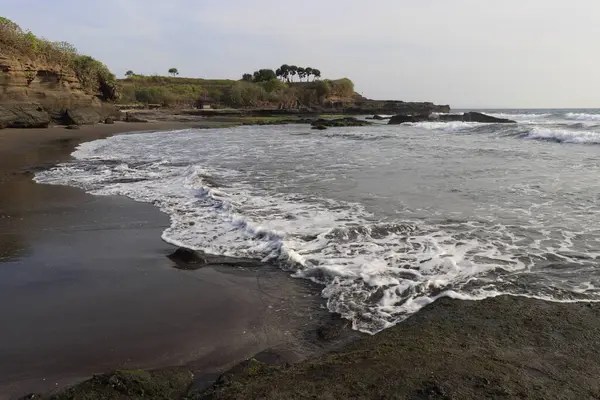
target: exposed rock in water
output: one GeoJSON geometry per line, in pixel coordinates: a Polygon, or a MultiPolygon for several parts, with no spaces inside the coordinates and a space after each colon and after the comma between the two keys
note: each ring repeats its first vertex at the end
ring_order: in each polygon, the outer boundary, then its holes
{"type": "Polygon", "coordinates": [[[407,123],[414,122],[418,122],[422,121],[427,120],[426,118],[414,116],[406,115],[396,115],[392,117],[391,117],[390,121],[387,123],[392,125],[397,124],[407,123]]]}
{"type": "Polygon", "coordinates": [[[327,128],[327,126],[323,125],[319,124],[321,125],[315,125],[311,128],[313,129],[320,130],[326,130],[327,128]]]}
{"type": "MultiPolygon", "coordinates": [[[[192,265],[196,265],[200,264],[203,265],[207,263],[207,261],[203,254],[186,248],[178,248],[177,250],[168,256],[168,258],[175,262],[180,266],[185,267],[192,265]]],[[[187,267],[189,268],[184,269],[196,269],[187,267]]]]}
{"type": "Polygon", "coordinates": [[[347,118],[333,119],[319,119],[312,122],[311,125],[316,129],[321,129],[329,127],[336,127],[359,126],[367,126],[372,124],[367,121],[360,120],[352,117],[345,117],[347,118]]]}
{"type": "Polygon", "coordinates": [[[388,116],[384,116],[378,115],[377,114],[371,117],[367,117],[366,119],[375,120],[383,120],[390,119],[392,118],[388,116]]]}
{"type": "Polygon", "coordinates": [[[231,266],[258,267],[264,264],[261,261],[256,259],[230,257],[226,256],[221,256],[209,254],[202,252],[181,247],[167,257],[177,264],[175,267],[179,269],[194,270],[211,265],[231,266]]]}
{"type": "Polygon", "coordinates": [[[508,119],[503,118],[499,118],[487,115],[482,113],[476,112],[469,112],[464,114],[463,121],[468,122],[492,123],[516,123],[516,121],[508,119]]]}
{"type": "Polygon", "coordinates": [[[338,107],[339,111],[348,114],[388,114],[392,115],[396,114],[413,115],[428,115],[432,113],[448,113],[452,110],[449,105],[439,105],[429,102],[415,102],[393,101],[370,100],[362,98],[364,99],[357,100],[355,104],[349,107],[341,105],[338,107]]]}
{"type": "Polygon", "coordinates": [[[5,128],[46,128],[50,124],[51,120],[47,112],[42,108],[40,104],[34,103],[9,103],[7,104],[0,104],[0,129],[5,128]]]}
{"type": "Polygon", "coordinates": [[[477,112],[469,112],[462,114],[443,114],[432,116],[434,115],[397,115],[391,118],[388,124],[398,124],[414,122],[428,122],[432,121],[447,122],[467,122],[490,123],[516,123],[516,121],[491,116],[477,112]]]}

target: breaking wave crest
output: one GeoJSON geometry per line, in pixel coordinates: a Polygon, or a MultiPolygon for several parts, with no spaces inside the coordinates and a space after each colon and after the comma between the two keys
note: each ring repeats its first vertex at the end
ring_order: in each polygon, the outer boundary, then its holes
{"type": "MultiPolygon", "coordinates": [[[[279,193],[252,183],[242,171],[199,164],[188,143],[197,139],[193,131],[183,131],[164,140],[164,133],[120,136],[81,145],[74,154],[77,160],[37,174],[36,182],[76,186],[96,195],[123,195],[138,201],[152,203],[170,216],[171,224],[162,234],[164,240],[175,245],[231,257],[248,257],[278,264],[296,277],[309,279],[323,285],[329,309],[351,320],[355,329],[370,333],[378,332],[401,321],[442,296],[476,300],[505,293],[561,301],[593,300],[597,289],[592,284],[579,286],[569,283],[570,271],[563,271],[564,287],[534,279],[523,285],[538,264],[553,260],[585,267],[593,265],[600,254],[592,255],[571,251],[574,234],[566,230],[558,232],[533,230],[481,220],[389,220],[377,218],[361,204],[348,201],[336,201],[308,193],[279,193]]],[[[557,136],[557,130],[546,132],[537,129],[511,133],[530,139],[545,139],[557,136]]],[[[495,125],[460,123],[454,128],[467,130],[506,129],[495,125]]],[[[568,131],[560,136],[561,141],[576,141],[568,131]]],[[[600,141],[596,136],[583,134],[581,141],[600,141]]],[[[238,157],[236,151],[221,157],[238,157]]],[[[354,137],[365,137],[358,130],[354,137]]]]}

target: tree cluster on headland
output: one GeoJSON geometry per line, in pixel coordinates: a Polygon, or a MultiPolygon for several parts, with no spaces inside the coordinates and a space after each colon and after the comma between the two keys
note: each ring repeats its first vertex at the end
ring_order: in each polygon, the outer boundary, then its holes
{"type": "Polygon", "coordinates": [[[282,66],[274,71],[271,69],[261,69],[251,74],[247,73],[242,75],[242,80],[249,82],[264,82],[273,79],[279,79],[288,83],[294,82],[296,75],[301,83],[305,78],[308,83],[313,76],[313,81],[320,78],[321,74],[320,70],[309,67],[300,67],[293,65],[282,64],[282,66]]]}
{"type": "MultiPolygon", "coordinates": [[[[57,42],[38,37],[31,32],[22,29],[10,19],[0,17],[0,53],[10,58],[15,67],[10,72],[10,79],[14,84],[25,75],[27,85],[31,84],[38,90],[59,90],[67,105],[68,99],[79,83],[87,94],[96,96],[103,100],[114,101],[124,104],[153,104],[170,107],[191,107],[209,104],[213,107],[238,108],[274,108],[291,109],[324,105],[334,103],[351,103],[356,96],[353,83],[347,78],[333,80],[321,79],[321,71],[311,67],[301,67],[285,64],[275,70],[269,69],[260,69],[252,74],[245,74],[241,80],[180,78],[178,68],[171,68],[166,71],[170,76],[143,76],[129,69],[125,74],[126,79],[119,79],[101,62],[89,56],[80,54],[74,46],[66,42],[57,42]],[[44,75],[49,73],[59,81],[52,89],[39,86],[44,75]],[[26,69],[21,75],[20,67],[26,69]]],[[[1,70],[5,79],[9,79],[9,73],[1,70]]]]}

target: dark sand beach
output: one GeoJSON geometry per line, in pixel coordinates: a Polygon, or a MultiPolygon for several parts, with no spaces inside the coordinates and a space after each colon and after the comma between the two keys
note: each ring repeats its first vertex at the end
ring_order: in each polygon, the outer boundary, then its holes
{"type": "Polygon", "coordinates": [[[407,320],[374,336],[338,332],[339,323],[325,309],[317,287],[270,266],[252,267],[212,266],[196,270],[180,270],[167,256],[176,250],[159,239],[169,219],[152,206],[120,197],[94,197],[74,188],[35,184],[31,172],[67,160],[77,143],[127,131],[177,129],[187,125],[169,123],[100,125],[73,131],[61,129],[0,131],[0,398],[16,398],[30,392],[50,393],[100,373],[120,369],[184,366],[183,374],[160,371],[149,380],[146,375],[110,376],[89,382],[63,398],[80,398],[83,393],[91,398],[163,398],[189,391],[187,398],[253,399],[334,398],[478,399],[483,398],[582,399],[600,398],[600,309],[596,303],[561,304],[517,297],[502,296],[478,302],[440,299],[407,320]],[[259,353],[257,359],[228,371],[209,392],[201,391],[229,368],[259,353]],[[341,346],[360,336],[357,342],[341,346]]]}
{"type": "Polygon", "coordinates": [[[75,188],[35,184],[32,172],[68,159],[76,144],[121,132],[183,128],[185,124],[122,124],[87,126],[75,131],[56,128],[37,130],[4,130],[0,132],[0,361],[0,398],[9,398],[32,392],[47,392],[99,373],[118,368],[151,368],[194,363],[194,371],[217,372],[266,349],[277,349],[293,362],[321,350],[308,335],[328,314],[323,308],[318,289],[304,281],[290,279],[287,273],[271,267],[257,269],[214,266],[192,271],[177,270],[167,256],[176,249],[160,240],[161,231],[168,225],[168,218],[151,205],[138,203],[122,197],[96,197],[75,188]]]}

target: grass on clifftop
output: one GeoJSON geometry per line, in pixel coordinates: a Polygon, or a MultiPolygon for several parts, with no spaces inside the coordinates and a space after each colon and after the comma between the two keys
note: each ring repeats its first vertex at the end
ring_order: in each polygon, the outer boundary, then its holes
{"type": "Polygon", "coordinates": [[[187,107],[194,106],[201,102],[207,103],[217,107],[244,108],[276,107],[292,109],[302,107],[308,107],[337,102],[352,102],[355,95],[353,82],[346,78],[337,80],[327,80],[297,83],[286,83],[274,78],[264,82],[253,82],[229,80],[217,80],[156,76],[148,76],[134,75],[128,78],[119,81],[121,96],[120,102],[124,104],[137,103],[187,107]]]}

